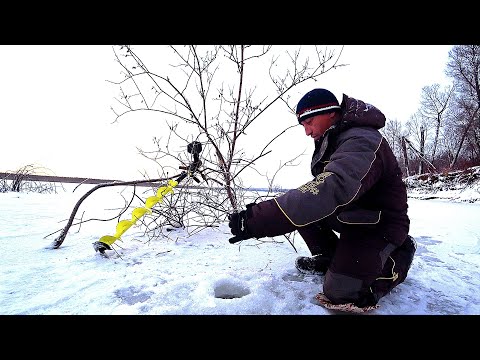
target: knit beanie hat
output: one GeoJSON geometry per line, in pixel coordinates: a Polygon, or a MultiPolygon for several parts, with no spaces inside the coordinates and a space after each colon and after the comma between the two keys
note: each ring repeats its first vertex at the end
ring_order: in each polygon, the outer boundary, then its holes
{"type": "Polygon", "coordinates": [[[327,113],[335,111],[340,109],[339,103],[337,99],[333,93],[325,89],[318,88],[310,91],[303,96],[298,103],[296,110],[297,120],[298,118],[299,123],[309,118],[323,113],[327,113]]]}

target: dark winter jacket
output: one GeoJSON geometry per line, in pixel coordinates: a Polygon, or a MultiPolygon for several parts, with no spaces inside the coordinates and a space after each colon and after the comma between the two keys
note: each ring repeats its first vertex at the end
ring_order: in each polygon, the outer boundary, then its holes
{"type": "Polygon", "coordinates": [[[254,237],[276,236],[287,233],[329,217],[334,217],[342,224],[357,226],[374,226],[385,235],[385,239],[399,246],[407,236],[409,229],[409,219],[407,215],[407,198],[406,189],[398,163],[388,143],[378,130],[385,125],[385,116],[375,107],[362,101],[343,95],[340,120],[325,132],[324,136],[315,142],[315,150],[312,157],[311,170],[314,179],[296,189],[292,189],[279,197],[256,204],[252,209],[253,216],[247,220],[247,228],[254,237]]]}

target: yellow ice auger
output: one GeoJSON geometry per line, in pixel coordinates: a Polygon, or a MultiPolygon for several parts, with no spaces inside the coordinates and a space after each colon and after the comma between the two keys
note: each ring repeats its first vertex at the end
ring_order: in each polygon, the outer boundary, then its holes
{"type": "Polygon", "coordinates": [[[158,189],[155,196],[151,196],[146,199],[144,207],[138,207],[133,210],[131,219],[120,220],[117,224],[115,234],[102,236],[99,240],[93,243],[94,249],[104,255],[105,250],[112,250],[111,245],[117,240],[142,217],[147,213],[151,214],[152,212],[151,208],[155,205],[163,200],[163,197],[169,193],[174,193],[173,189],[183,180],[188,177],[192,177],[197,182],[201,181],[193,175],[199,170],[201,163],[199,158],[199,154],[202,150],[201,142],[195,141],[188,144],[187,151],[193,155],[193,162],[187,167],[181,167],[179,168],[185,170],[178,176],[176,180],[170,179],[167,186],[163,186],[158,189]]]}

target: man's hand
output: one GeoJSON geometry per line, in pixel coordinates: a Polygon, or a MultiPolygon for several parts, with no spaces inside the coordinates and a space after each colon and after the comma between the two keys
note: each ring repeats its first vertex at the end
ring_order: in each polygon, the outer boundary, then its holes
{"type": "Polygon", "coordinates": [[[251,215],[251,207],[256,204],[247,204],[247,209],[239,212],[235,212],[228,215],[229,222],[229,226],[231,230],[231,232],[234,236],[229,239],[229,242],[233,244],[240,241],[248,239],[253,237],[249,232],[247,226],[247,220],[251,215]]]}

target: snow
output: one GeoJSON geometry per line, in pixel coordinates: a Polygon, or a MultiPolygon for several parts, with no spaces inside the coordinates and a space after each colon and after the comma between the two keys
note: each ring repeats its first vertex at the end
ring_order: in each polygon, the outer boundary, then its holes
{"type": "MultiPolygon", "coordinates": [[[[146,239],[140,226],[131,227],[118,242],[117,252],[107,251],[108,257],[103,257],[93,249],[92,243],[115,230],[115,222],[91,221],[71,228],[63,244],[57,249],[52,249],[51,244],[56,235],[45,236],[63,228],[76,202],[90,187],[84,184],[73,193],[71,183],[63,190],[48,194],[7,192],[0,195],[0,315],[331,315],[335,313],[318,305],[313,298],[322,291],[323,277],[299,274],[294,265],[295,257],[309,254],[300,236],[295,237],[294,248],[283,236],[258,240],[250,239],[233,245],[228,242],[231,235],[226,221],[220,227],[189,234],[188,229],[179,229],[169,232],[169,238],[146,239]]],[[[379,308],[365,315],[480,315],[480,203],[466,199],[466,195],[478,200],[478,191],[474,184],[469,188],[448,190],[448,197],[435,192],[436,199],[424,200],[430,196],[411,190],[409,198],[410,233],[418,242],[418,249],[407,279],[379,302],[379,308]]],[[[104,209],[115,207],[120,191],[118,186],[98,190],[81,205],[80,212],[101,218],[104,209]]]]}

